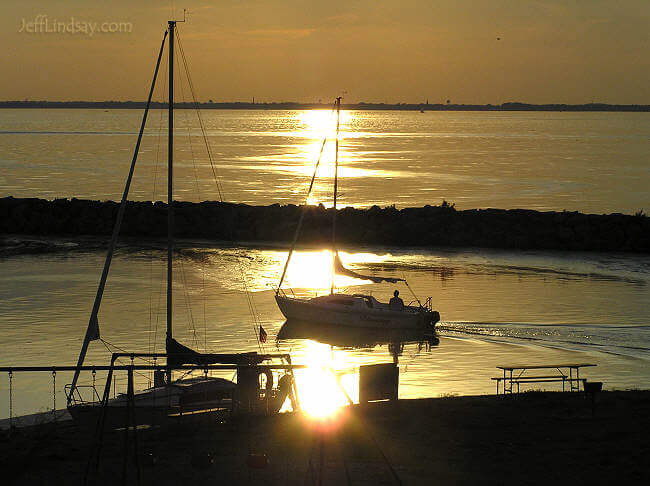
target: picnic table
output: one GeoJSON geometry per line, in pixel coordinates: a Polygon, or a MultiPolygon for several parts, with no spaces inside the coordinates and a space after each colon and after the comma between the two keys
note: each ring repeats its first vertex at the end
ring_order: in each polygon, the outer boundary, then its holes
{"type": "Polygon", "coordinates": [[[562,382],[562,391],[566,391],[566,385],[569,384],[569,391],[580,391],[580,368],[597,366],[591,363],[565,363],[563,364],[526,365],[514,366],[497,366],[497,369],[503,370],[503,376],[493,377],[492,380],[496,382],[497,392],[497,396],[499,393],[499,384],[503,383],[502,390],[503,394],[509,393],[513,394],[515,386],[517,393],[519,393],[521,384],[534,383],[562,382]]]}

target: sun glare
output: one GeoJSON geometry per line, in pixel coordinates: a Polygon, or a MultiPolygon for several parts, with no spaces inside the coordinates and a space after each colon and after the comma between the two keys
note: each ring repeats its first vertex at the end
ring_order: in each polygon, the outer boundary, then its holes
{"type": "MultiPolygon", "coordinates": [[[[317,292],[330,289],[332,281],[332,253],[329,249],[328,250],[295,252],[292,257],[287,276],[287,282],[289,286],[295,289],[306,289],[313,290],[317,292]]],[[[342,252],[338,252],[342,262],[345,266],[352,260],[356,261],[373,262],[381,261],[381,256],[362,253],[351,255],[342,252]]],[[[361,280],[341,275],[335,275],[334,283],[336,288],[341,288],[372,283],[369,281],[361,280]]]]}
{"type": "Polygon", "coordinates": [[[357,381],[354,373],[346,374],[342,373],[346,366],[344,352],[333,350],[330,346],[312,341],[307,341],[301,361],[306,364],[307,368],[296,372],[296,380],[301,407],[309,416],[320,419],[334,417],[342,406],[349,404],[348,397],[353,400],[359,395],[354,385],[357,381]]]}
{"type": "MultiPolygon", "coordinates": [[[[329,110],[311,110],[300,112],[297,116],[298,119],[303,126],[302,128],[307,135],[315,139],[320,139],[325,136],[332,137],[335,135],[336,123],[336,112],[329,110]]],[[[342,112],[341,115],[342,120],[349,118],[344,114],[347,112],[342,112]]]]}
{"type": "MultiPolygon", "coordinates": [[[[321,110],[313,110],[299,113],[298,118],[303,125],[302,132],[312,141],[304,144],[301,148],[301,153],[306,165],[295,167],[295,170],[306,175],[311,175],[322,148],[322,155],[317,174],[318,178],[333,178],[335,169],[336,147],[336,112],[321,110]],[[325,146],[322,145],[324,138],[328,138],[325,146]]],[[[365,169],[350,167],[349,163],[353,161],[354,154],[346,149],[345,140],[349,122],[355,116],[350,112],[342,111],[340,115],[339,146],[339,160],[338,177],[344,178],[355,177],[363,177],[371,174],[365,169]]]]}
{"type": "MultiPolygon", "coordinates": [[[[317,173],[317,179],[314,191],[318,196],[312,194],[308,200],[308,204],[322,204],[327,207],[332,207],[332,180],[335,174],[336,144],[336,113],[324,110],[310,110],[296,114],[297,125],[292,132],[278,132],[278,136],[284,136],[296,139],[294,143],[280,153],[275,153],[245,158],[256,163],[251,165],[239,164],[235,166],[222,165],[223,168],[243,169],[259,171],[261,167],[266,171],[295,175],[311,178],[322,148],[322,153],[317,173]],[[323,138],[328,139],[323,147],[323,138]]],[[[360,133],[353,130],[352,126],[356,116],[355,112],[341,111],[338,158],[339,162],[337,175],[339,179],[378,177],[383,178],[399,176],[399,171],[388,171],[368,167],[373,159],[370,153],[352,147],[348,140],[359,137],[360,133]]],[[[345,191],[342,191],[340,205],[346,206],[345,191]]]]}

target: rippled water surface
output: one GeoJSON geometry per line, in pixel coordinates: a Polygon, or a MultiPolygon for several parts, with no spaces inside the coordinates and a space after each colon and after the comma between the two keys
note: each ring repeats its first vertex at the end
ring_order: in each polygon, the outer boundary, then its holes
{"type": "MultiPolygon", "coordinates": [[[[282,329],[284,321],[274,302],[272,287],[278,280],[287,251],[270,248],[214,248],[199,242],[185,242],[176,262],[175,335],[180,341],[202,351],[227,352],[259,350],[254,326],[261,323],[270,337],[263,350],[291,352],[295,362],[338,372],[348,393],[355,399],[358,365],[396,360],[400,363],[400,395],[406,398],[494,392],[491,380],[498,365],[581,362],[598,364],[585,372],[588,378],[602,380],[608,389],[650,388],[649,258],[643,256],[583,254],[525,253],[473,250],[408,250],[361,248],[342,253],[342,258],[349,267],[405,278],[419,297],[433,296],[434,307],[441,312],[437,343],[410,336],[405,344],[398,339],[330,332],[326,329],[282,329]],[[243,290],[242,274],[252,297],[257,317],[251,315],[243,290]]],[[[3,345],[1,365],[70,364],[75,362],[89,315],[103,260],[103,253],[74,251],[65,254],[17,256],[0,260],[0,334],[3,345]]],[[[165,317],[164,250],[158,249],[123,249],[116,256],[99,318],[103,338],[112,345],[132,351],[161,351],[164,346],[165,317]]],[[[326,250],[302,249],[289,268],[289,284],[301,293],[326,292],[329,283],[314,271],[330,259],[326,250]]],[[[26,412],[51,406],[51,377],[17,374],[14,379],[15,410],[26,412]]],[[[387,300],[394,287],[386,284],[351,285],[343,281],[338,284],[347,292],[370,292],[380,300],[387,300]]],[[[306,398],[318,393],[332,377],[330,372],[299,381],[306,398]]],[[[105,364],[110,354],[103,344],[94,342],[86,363],[105,364]]],[[[0,376],[0,412],[7,416],[7,376],[0,376]]],[[[151,377],[139,376],[139,384],[145,386],[151,377]]],[[[404,287],[401,294],[407,302],[412,298],[404,287]]],[[[60,374],[58,383],[69,381],[69,376],[60,374]]],[[[346,401],[341,392],[336,400],[346,401]]]]}
{"type": "MultiPolygon", "coordinates": [[[[648,183],[650,179],[650,113],[480,112],[381,112],[343,111],[340,156],[340,204],[360,207],[374,205],[420,206],[449,200],[462,209],[485,207],[632,213],[650,206],[648,183]]],[[[254,204],[301,203],[324,135],[332,138],[334,117],[327,111],[203,110],[202,115],[213,160],[210,166],[195,111],[177,109],[175,197],[188,201],[220,199],[212,171],[222,177],[224,199],[254,204]]],[[[0,111],[0,196],[67,197],[119,200],[140,123],[141,110],[4,109],[0,111]]],[[[142,200],[165,199],[166,111],[154,110],[150,115],[131,197],[142,200]]],[[[327,143],[313,202],[331,203],[333,144],[327,143]]]]}
{"type": "MultiPolygon", "coordinates": [[[[180,341],[201,351],[229,352],[258,350],[257,328],[261,323],[270,337],[263,350],[291,352],[295,362],[311,366],[297,378],[304,405],[346,401],[333,374],[352,398],[356,400],[359,365],[397,360],[400,367],[400,393],[404,398],[493,392],[496,365],[585,362],[599,365],[584,372],[588,378],[603,381],[607,389],[650,388],[649,257],[637,255],[380,248],[343,248],[342,259],[351,268],[406,278],[419,298],[430,297],[442,317],[436,339],[331,332],[324,328],[286,327],[273,298],[287,249],[237,247],[185,240],[176,256],[174,334],[180,341]]],[[[449,200],[461,208],[490,207],[630,213],[650,208],[649,113],[581,113],[343,112],[339,176],[340,204],[362,207],[373,205],[421,206],[449,200]]],[[[203,118],[213,159],[211,165],[191,111],[177,111],[175,198],[194,201],[216,199],[257,204],[301,203],[324,135],[332,133],[332,115],[326,111],[203,111],[203,118]]],[[[24,110],[0,110],[0,196],[119,199],[142,114],[137,110],[24,110]]],[[[0,258],[0,365],[64,365],[75,364],[103,264],[104,253],[80,248],[58,253],[0,258]]],[[[140,242],[117,251],[99,318],[104,343],[92,342],[86,364],[106,364],[110,350],[161,351],[164,345],[165,253],[160,242],[140,242]]],[[[165,199],[166,183],[165,111],[152,111],[131,195],[138,200],[165,199]]],[[[328,291],[331,256],[322,248],[300,248],[292,260],[287,281],[296,293],[309,295],[328,291]]],[[[16,373],[13,380],[14,414],[22,414],[52,407],[52,376],[16,373]]],[[[333,145],[328,142],[312,203],[331,204],[333,145]]],[[[340,279],[336,285],[346,292],[368,292],[386,301],[394,287],[340,279]]],[[[8,376],[0,375],[0,416],[8,416],[8,376]]],[[[63,404],[62,384],[71,381],[68,373],[57,376],[57,407],[63,404]]],[[[140,374],[137,385],[146,387],[151,377],[140,374]]],[[[400,286],[405,302],[413,299],[407,288],[400,286]]]]}

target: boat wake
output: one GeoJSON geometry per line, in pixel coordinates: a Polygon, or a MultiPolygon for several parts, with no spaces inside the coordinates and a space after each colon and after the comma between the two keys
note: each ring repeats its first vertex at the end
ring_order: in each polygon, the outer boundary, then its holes
{"type": "Polygon", "coordinates": [[[538,345],[585,351],[596,351],[638,358],[650,359],[650,347],[638,346],[638,342],[648,342],[650,335],[650,326],[644,325],[623,326],[619,324],[568,323],[517,323],[441,321],[436,328],[440,336],[452,336],[456,337],[471,336],[485,339],[509,342],[532,342],[538,345]]]}

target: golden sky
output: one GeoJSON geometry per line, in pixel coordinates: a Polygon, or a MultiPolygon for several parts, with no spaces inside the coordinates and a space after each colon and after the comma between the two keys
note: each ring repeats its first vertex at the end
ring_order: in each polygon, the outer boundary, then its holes
{"type": "Polygon", "coordinates": [[[219,101],[250,100],[253,96],[260,101],[329,101],[344,91],[346,102],[418,102],[489,103],[520,101],[535,103],[597,103],[650,104],[650,2],[646,0],[398,0],[254,0],[182,1],[4,0],[0,6],[0,63],[0,100],[27,99],[70,100],[145,100],[157,52],[173,4],[178,19],[186,7],[189,11],[188,23],[178,25],[199,99],[219,101]],[[110,22],[129,23],[131,32],[43,32],[46,26],[55,31],[55,21],[68,24],[73,20],[111,29],[110,22]]]}

